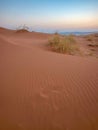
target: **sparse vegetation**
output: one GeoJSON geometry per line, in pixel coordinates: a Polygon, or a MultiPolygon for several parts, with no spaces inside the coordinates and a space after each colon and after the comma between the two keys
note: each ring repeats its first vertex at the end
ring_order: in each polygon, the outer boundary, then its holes
{"type": "Polygon", "coordinates": [[[29,32],[28,29],[30,28],[25,25],[22,26],[19,26],[16,30],[17,33],[29,32]]]}
{"type": "Polygon", "coordinates": [[[92,44],[88,44],[88,46],[93,47],[98,47],[98,43],[90,43],[92,44]]]}
{"type": "Polygon", "coordinates": [[[93,35],[87,35],[86,37],[87,41],[91,41],[91,43],[94,39],[93,40],[93,35]]]}
{"type": "Polygon", "coordinates": [[[90,42],[89,43],[88,46],[91,47],[98,47],[98,39],[97,38],[98,34],[90,34],[92,35],[88,35],[84,38],[88,39],[86,40],[90,42]]]}
{"type": "Polygon", "coordinates": [[[53,38],[49,41],[49,45],[51,46],[53,51],[59,52],[62,53],[73,54],[77,51],[79,50],[73,35],[64,36],[64,37],[57,34],[54,34],[53,38]]]}

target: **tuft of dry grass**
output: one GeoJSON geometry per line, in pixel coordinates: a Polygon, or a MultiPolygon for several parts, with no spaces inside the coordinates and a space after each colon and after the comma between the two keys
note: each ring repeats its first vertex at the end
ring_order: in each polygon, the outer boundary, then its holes
{"type": "Polygon", "coordinates": [[[16,33],[20,33],[29,32],[28,29],[29,29],[26,25],[22,25],[24,26],[21,26],[16,29],[16,33]]]}
{"type": "Polygon", "coordinates": [[[77,45],[73,35],[64,36],[64,37],[61,36],[57,34],[56,34],[51,38],[53,39],[49,40],[49,45],[51,46],[52,50],[58,52],[62,53],[73,54],[80,49],[78,47],[77,45]]]}
{"type": "Polygon", "coordinates": [[[54,34],[54,36],[49,40],[49,44],[52,46],[57,46],[60,42],[60,36],[58,34],[54,34]]]}
{"type": "Polygon", "coordinates": [[[86,38],[87,41],[93,42],[94,39],[93,35],[87,35],[86,38]]]}

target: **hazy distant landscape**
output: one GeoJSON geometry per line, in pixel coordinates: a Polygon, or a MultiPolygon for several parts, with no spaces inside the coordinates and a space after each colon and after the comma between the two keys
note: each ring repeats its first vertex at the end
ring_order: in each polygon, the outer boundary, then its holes
{"type": "Polygon", "coordinates": [[[93,31],[95,32],[59,32],[60,34],[67,35],[71,34],[78,35],[86,35],[91,34],[98,33],[98,31],[93,31]]]}

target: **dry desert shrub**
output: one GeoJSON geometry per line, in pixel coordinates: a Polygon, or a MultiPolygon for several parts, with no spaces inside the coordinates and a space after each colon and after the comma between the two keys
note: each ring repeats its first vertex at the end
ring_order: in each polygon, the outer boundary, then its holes
{"type": "Polygon", "coordinates": [[[25,25],[21,26],[20,26],[16,29],[16,33],[18,33],[29,32],[29,30],[28,32],[29,27],[25,25]]]}
{"type": "Polygon", "coordinates": [[[65,37],[58,35],[60,34],[56,34],[51,38],[53,39],[49,40],[49,45],[53,48],[51,49],[57,52],[70,54],[74,54],[77,50],[78,52],[78,47],[75,40],[73,35],[63,36],[65,37]]]}

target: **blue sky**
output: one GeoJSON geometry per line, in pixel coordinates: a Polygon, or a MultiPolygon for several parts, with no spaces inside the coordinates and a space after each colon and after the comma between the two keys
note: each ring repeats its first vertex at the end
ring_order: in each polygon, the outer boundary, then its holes
{"type": "Polygon", "coordinates": [[[0,26],[6,27],[9,28],[17,28],[18,26],[26,24],[28,26],[34,30],[45,31],[57,30],[60,31],[89,31],[98,30],[98,18],[97,13],[98,15],[98,8],[97,10],[98,4],[98,0],[0,0],[0,26]]]}

